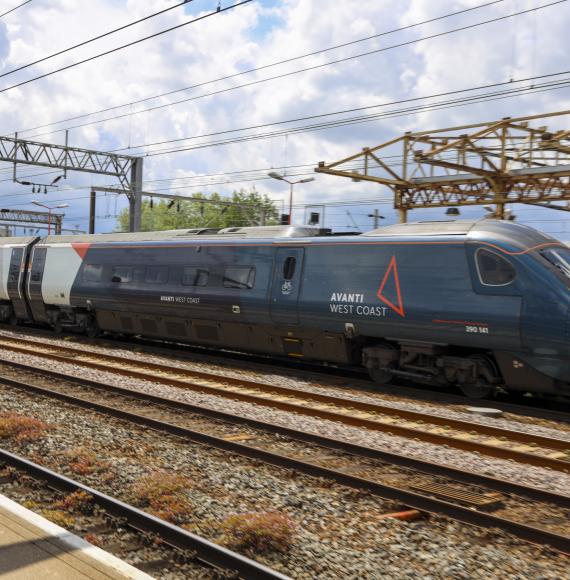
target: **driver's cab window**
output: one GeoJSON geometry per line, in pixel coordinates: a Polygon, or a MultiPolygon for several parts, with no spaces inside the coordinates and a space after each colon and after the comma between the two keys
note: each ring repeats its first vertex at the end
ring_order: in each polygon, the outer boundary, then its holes
{"type": "Polygon", "coordinates": [[[486,286],[505,286],[513,282],[516,277],[516,271],[513,265],[504,257],[492,251],[484,249],[479,249],[476,254],[476,263],[478,275],[481,283],[486,286]]]}

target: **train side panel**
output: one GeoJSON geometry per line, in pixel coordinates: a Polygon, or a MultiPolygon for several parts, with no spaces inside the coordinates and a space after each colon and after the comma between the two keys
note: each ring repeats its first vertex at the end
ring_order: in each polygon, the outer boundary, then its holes
{"type": "MultiPolygon", "coordinates": [[[[46,245],[45,262],[41,287],[41,293],[44,303],[49,306],[68,307],[71,305],[71,290],[82,264],[82,257],[74,247],[70,244],[46,245]]],[[[38,245],[34,250],[35,257],[38,258],[43,247],[38,245]]]]}
{"type": "Polygon", "coordinates": [[[100,329],[115,332],[151,336],[265,352],[278,352],[268,331],[269,307],[268,296],[273,272],[274,250],[271,244],[213,244],[195,245],[178,243],[174,244],[94,245],[88,249],[72,290],[72,305],[95,312],[100,329]]]}
{"type": "Polygon", "coordinates": [[[521,299],[519,290],[513,286],[508,292],[490,299],[487,295],[478,293],[474,286],[464,241],[444,243],[422,242],[398,245],[397,241],[360,244],[328,244],[309,246],[307,250],[306,275],[300,302],[302,306],[301,319],[303,325],[323,327],[328,330],[381,339],[389,338],[401,341],[419,341],[489,349],[502,348],[521,350],[520,319],[521,299]]]}

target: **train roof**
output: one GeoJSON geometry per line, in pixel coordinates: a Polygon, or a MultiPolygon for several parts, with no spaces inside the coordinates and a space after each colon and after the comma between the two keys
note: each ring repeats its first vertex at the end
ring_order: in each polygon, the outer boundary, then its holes
{"type": "Polygon", "coordinates": [[[363,234],[363,236],[420,238],[425,237],[445,237],[460,236],[466,240],[492,240],[497,243],[524,249],[547,243],[562,243],[552,237],[526,225],[510,221],[486,218],[475,220],[454,220],[415,222],[393,225],[377,229],[363,234]]]}
{"type": "Polygon", "coordinates": [[[474,220],[446,220],[444,221],[436,221],[414,222],[390,225],[364,233],[363,236],[429,236],[454,235],[466,235],[477,222],[474,220]]]}
{"type": "MultiPolygon", "coordinates": [[[[557,240],[530,227],[510,221],[485,218],[477,220],[461,220],[427,221],[390,225],[359,235],[352,233],[343,234],[345,240],[367,238],[397,238],[420,239],[428,237],[436,237],[466,241],[473,240],[484,240],[515,248],[525,249],[547,243],[562,243],[557,240]]],[[[290,240],[310,242],[316,238],[321,238],[326,244],[326,239],[336,235],[329,229],[307,226],[278,226],[238,227],[220,229],[210,228],[160,231],[156,232],[116,233],[109,234],[49,236],[40,240],[38,245],[70,244],[74,243],[143,242],[147,241],[180,242],[194,240],[207,240],[218,241],[223,239],[264,240],[286,241],[290,240]]],[[[10,246],[27,245],[38,237],[0,238],[0,246],[10,246]]]]}
{"type": "Polygon", "coordinates": [[[65,235],[49,236],[43,239],[41,243],[52,244],[56,243],[107,242],[171,241],[193,239],[248,238],[306,238],[327,235],[331,235],[331,230],[309,226],[275,225],[277,226],[233,227],[220,229],[216,228],[201,228],[148,232],[126,233],[117,233],[86,235],[65,235]]]}

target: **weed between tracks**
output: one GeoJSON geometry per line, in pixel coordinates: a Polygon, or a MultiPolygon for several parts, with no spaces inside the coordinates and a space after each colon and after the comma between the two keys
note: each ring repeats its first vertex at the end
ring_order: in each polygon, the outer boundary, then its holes
{"type": "Polygon", "coordinates": [[[288,516],[275,512],[249,513],[232,515],[223,522],[221,542],[231,549],[238,550],[248,554],[263,554],[274,551],[283,552],[288,551],[292,544],[296,529],[295,523],[288,516]]]}
{"type": "Polygon", "coordinates": [[[192,505],[186,491],[191,487],[192,483],[189,479],[177,474],[170,474],[163,472],[155,472],[143,477],[138,483],[133,486],[132,492],[133,500],[144,509],[156,516],[172,523],[181,524],[193,513],[192,505]]]}
{"type": "Polygon", "coordinates": [[[75,518],[68,513],[62,510],[54,509],[41,509],[39,512],[41,516],[42,516],[55,524],[64,528],[68,529],[72,528],[75,524],[75,518]]]}
{"type": "Polygon", "coordinates": [[[13,412],[2,412],[0,415],[0,439],[13,439],[18,442],[35,441],[43,437],[52,426],[40,420],[13,412]]]}
{"type": "Polygon", "coordinates": [[[108,471],[110,467],[110,463],[100,459],[96,453],[82,447],[78,447],[66,451],[62,454],[64,459],[67,461],[69,469],[74,473],[81,475],[87,475],[100,474],[103,472],[108,471]]]}
{"type": "Polygon", "coordinates": [[[90,515],[94,510],[94,499],[92,495],[81,490],[78,490],[66,496],[55,505],[57,507],[63,510],[90,515]]]}
{"type": "MultiPolygon", "coordinates": [[[[275,512],[252,512],[231,515],[220,524],[216,522],[209,522],[209,528],[221,535],[219,541],[230,548],[252,554],[263,554],[271,552],[285,552],[291,547],[296,529],[294,522],[288,516],[275,512]]],[[[131,495],[134,502],[157,517],[191,530],[193,528],[185,523],[192,514],[193,506],[187,493],[193,483],[187,478],[178,474],[171,474],[164,472],[154,472],[142,478],[132,489],[131,495]]]]}

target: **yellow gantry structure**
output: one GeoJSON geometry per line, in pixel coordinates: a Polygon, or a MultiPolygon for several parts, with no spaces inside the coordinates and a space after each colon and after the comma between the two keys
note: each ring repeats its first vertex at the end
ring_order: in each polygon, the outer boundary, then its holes
{"type": "Polygon", "coordinates": [[[526,203],[546,206],[552,201],[568,201],[566,206],[554,206],[558,209],[570,209],[570,110],[556,112],[427,131],[411,132],[333,163],[320,162],[315,171],[375,183],[389,187],[394,192],[395,200],[394,207],[399,211],[400,221],[406,222],[408,209],[496,204],[496,217],[504,218],[506,203],[526,203]],[[551,128],[547,124],[557,125],[551,128]]]}

